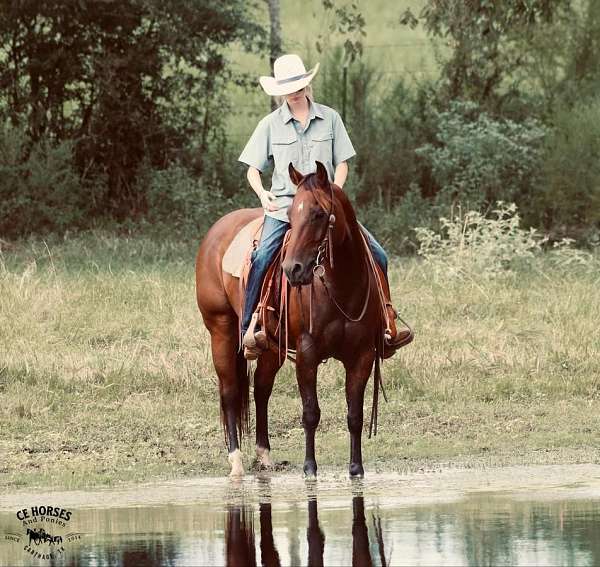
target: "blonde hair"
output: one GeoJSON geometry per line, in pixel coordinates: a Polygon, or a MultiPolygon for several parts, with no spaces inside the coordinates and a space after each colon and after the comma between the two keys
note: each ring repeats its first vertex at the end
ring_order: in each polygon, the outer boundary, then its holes
{"type": "MultiPolygon", "coordinates": [[[[304,87],[305,94],[310,100],[314,102],[312,84],[309,83],[306,87],[304,87]]],[[[279,107],[284,103],[286,99],[286,95],[282,95],[278,96],[273,97],[277,106],[279,107]]]]}

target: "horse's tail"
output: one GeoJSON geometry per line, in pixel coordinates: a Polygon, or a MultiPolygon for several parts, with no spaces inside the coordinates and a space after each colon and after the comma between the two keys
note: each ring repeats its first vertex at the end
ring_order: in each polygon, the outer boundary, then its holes
{"type": "MultiPolygon", "coordinates": [[[[242,350],[237,350],[235,357],[236,395],[234,409],[235,409],[236,427],[239,437],[240,442],[249,430],[249,406],[250,372],[248,362],[245,358],[242,350]]],[[[221,421],[223,429],[225,445],[228,446],[229,434],[229,427],[224,404],[221,397],[221,421]]]]}

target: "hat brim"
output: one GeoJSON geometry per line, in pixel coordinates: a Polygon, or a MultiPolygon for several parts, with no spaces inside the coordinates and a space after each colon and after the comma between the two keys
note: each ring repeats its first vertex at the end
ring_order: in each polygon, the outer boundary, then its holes
{"type": "Polygon", "coordinates": [[[317,63],[313,69],[307,73],[307,75],[302,78],[295,81],[279,84],[274,77],[266,76],[262,76],[259,78],[259,82],[266,94],[270,96],[283,96],[300,90],[308,85],[312,80],[316,74],[319,68],[320,63],[317,63]]]}

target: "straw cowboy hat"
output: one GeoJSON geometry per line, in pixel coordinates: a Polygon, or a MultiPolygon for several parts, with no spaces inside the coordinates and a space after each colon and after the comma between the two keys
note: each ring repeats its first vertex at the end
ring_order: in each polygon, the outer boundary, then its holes
{"type": "Polygon", "coordinates": [[[275,60],[274,65],[274,77],[266,76],[260,76],[259,81],[265,92],[271,96],[281,96],[293,93],[307,86],[316,74],[319,68],[319,62],[311,70],[307,72],[301,59],[298,55],[292,54],[288,54],[282,56],[275,60]]]}

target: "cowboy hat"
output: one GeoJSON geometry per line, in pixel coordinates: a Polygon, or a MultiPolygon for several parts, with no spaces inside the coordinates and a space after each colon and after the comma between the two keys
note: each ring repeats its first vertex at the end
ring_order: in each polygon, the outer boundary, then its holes
{"type": "Polygon", "coordinates": [[[319,67],[319,62],[311,70],[307,72],[301,59],[298,55],[292,54],[287,54],[276,59],[274,63],[274,77],[266,76],[260,76],[259,81],[265,92],[271,96],[281,96],[293,93],[307,86],[311,81],[317,72],[319,67]]]}

